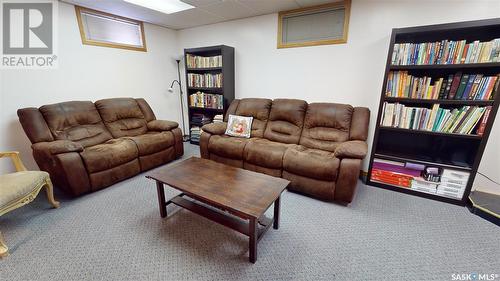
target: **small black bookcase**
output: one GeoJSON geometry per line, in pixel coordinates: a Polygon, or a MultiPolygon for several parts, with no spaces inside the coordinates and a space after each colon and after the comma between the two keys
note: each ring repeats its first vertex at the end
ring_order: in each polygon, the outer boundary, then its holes
{"type": "Polygon", "coordinates": [[[213,46],[184,49],[186,84],[187,94],[186,96],[188,108],[188,114],[190,135],[191,139],[190,143],[195,144],[199,144],[199,135],[195,136],[192,133],[192,129],[195,127],[201,128],[203,124],[199,122],[199,116],[202,115],[209,120],[213,120],[214,115],[225,114],[228,106],[234,99],[235,93],[234,66],[234,48],[226,45],[213,46]],[[220,74],[222,75],[222,81],[220,86],[202,87],[196,87],[190,84],[190,74],[201,75],[207,75],[214,76],[220,74]],[[194,106],[190,101],[190,96],[199,92],[214,96],[222,99],[222,106],[194,106]],[[222,63],[221,65],[211,65],[202,67],[196,66],[197,67],[189,66],[188,59],[194,56],[204,58],[209,57],[220,56],[222,63]]]}
{"type": "Polygon", "coordinates": [[[498,110],[500,99],[500,93],[496,93],[492,99],[483,100],[447,98],[422,98],[394,96],[387,96],[388,81],[396,71],[404,71],[415,77],[432,77],[434,83],[440,77],[447,77],[458,72],[465,74],[481,74],[485,76],[497,76],[500,72],[500,62],[464,63],[404,63],[393,64],[393,53],[396,44],[411,43],[443,42],[443,40],[458,41],[465,40],[466,44],[476,41],[487,42],[500,37],[500,18],[493,19],[394,29],[391,36],[376,125],[369,165],[367,184],[373,186],[458,205],[465,205],[470,192],[498,110]],[[462,133],[400,128],[396,126],[384,126],[380,123],[388,116],[383,113],[388,103],[397,103],[410,107],[416,107],[432,109],[435,104],[439,104],[441,108],[450,110],[465,106],[491,107],[481,135],[476,133],[480,124],[467,134],[462,133]],[[453,197],[431,192],[424,192],[413,188],[392,183],[392,179],[386,180],[386,175],[373,174],[375,159],[380,159],[385,163],[409,163],[435,167],[441,171],[447,169],[469,173],[462,196],[453,197]]]}

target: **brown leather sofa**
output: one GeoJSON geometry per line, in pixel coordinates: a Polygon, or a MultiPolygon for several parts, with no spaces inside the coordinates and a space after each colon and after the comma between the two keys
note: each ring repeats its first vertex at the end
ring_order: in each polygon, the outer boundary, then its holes
{"type": "Polygon", "coordinates": [[[74,196],[104,188],[122,180],[133,176],[141,172],[171,161],[183,155],[182,133],[176,122],[157,120],[151,108],[144,99],[123,98],[102,99],[94,103],[90,101],[73,101],[47,105],[37,108],[24,108],[17,111],[18,116],[24,130],[32,144],[34,158],[41,170],[47,171],[56,186],[65,190],[74,196]]]}
{"type": "Polygon", "coordinates": [[[350,203],[353,199],[362,160],[367,152],[367,138],[370,112],[368,108],[350,106],[345,104],[325,103],[307,103],[303,100],[289,99],[262,99],[250,98],[248,99],[234,100],[229,107],[223,123],[214,123],[203,126],[200,145],[201,156],[222,163],[287,179],[292,182],[288,189],[326,200],[350,203]],[[253,117],[250,139],[225,136],[225,131],[229,114],[253,117]]]}

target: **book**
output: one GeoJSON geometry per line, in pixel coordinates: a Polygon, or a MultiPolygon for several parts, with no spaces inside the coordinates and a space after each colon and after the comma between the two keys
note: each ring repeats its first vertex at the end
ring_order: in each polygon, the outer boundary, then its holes
{"type": "Polygon", "coordinates": [[[479,127],[476,133],[477,135],[482,136],[484,133],[487,123],[490,112],[492,107],[491,106],[487,106],[485,109],[485,113],[483,115],[482,119],[481,119],[479,127]]]}
{"type": "Polygon", "coordinates": [[[459,72],[454,75],[454,76],[450,90],[448,97],[448,99],[454,99],[456,93],[461,81],[462,74],[463,73],[459,72]]]}
{"type": "Polygon", "coordinates": [[[461,78],[460,83],[455,95],[454,99],[461,99],[464,92],[466,86],[469,80],[469,74],[464,74],[461,78]]]}
{"type": "Polygon", "coordinates": [[[477,75],[470,75],[465,88],[461,97],[461,99],[466,100],[468,99],[468,96],[472,88],[472,86],[474,83],[476,76],[477,75]]]}

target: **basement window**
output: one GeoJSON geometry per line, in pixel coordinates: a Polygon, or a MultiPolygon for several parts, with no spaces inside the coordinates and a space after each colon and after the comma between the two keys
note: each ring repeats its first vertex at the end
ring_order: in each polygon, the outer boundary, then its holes
{"type": "Polygon", "coordinates": [[[81,38],[83,44],[106,47],[117,48],[140,51],[147,51],[144,32],[143,22],[94,10],[78,6],[75,6],[76,14],[80,31],[81,38]]]}
{"type": "Polygon", "coordinates": [[[278,18],[278,42],[277,47],[282,48],[299,47],[321,45],[347,43],[348,28],[351,0],[346,0],[317,6],[303,8],[287,11],[280,12],[278,18]]]}

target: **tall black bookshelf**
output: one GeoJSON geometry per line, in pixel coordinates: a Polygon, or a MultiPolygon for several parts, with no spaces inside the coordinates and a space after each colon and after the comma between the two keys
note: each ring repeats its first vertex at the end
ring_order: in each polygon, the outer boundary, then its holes
{"type": "MultiPolygon", "coordinates": [[[[215,115],[221,114],[225,114],[228,106],[234,99],[235,94],[234,65],[234,48],[226,45],[220,45],[214,46],[196,48],[184,49],[184,55],[186,63],[188,55],[203,57],[222,56],[222,66],[206,67],[188,67],[187,62],[185,69],[186,77],[186,81],[188,112],[190,136],[191,136],[191,128],[196,127],[200,127],[204,125],[193,120],[193,115],[198,114],[202,114],[212,120],[215,115]],[[197,74],[222,74],[222,87],[194,87],[189,85],[188,76],[190,73],[197,74]],[[218,108],[193,106],[190,102],[190,96],[198,92],[202,92],[206,94],[220,95],[223,99],[222,108],[218,108]]],[[[199,141],[193,139],[189,142],[193,144],[199,144],[199,141]]]]}
{"type": "Polygon", "coordinates": [[[369,185],[462,206],[466,204],[497,113],[500,101],[500,93],[496,94],[493,100],[425,99],[386,97],[386,90],[389,73],[393,71],[405,71],[414,76],[443,77],[460,72],[467,74],[481,74],[494,76],[500,74],[500,62],[476,63],[412,65],[391,65],[395,44],[412,43],[438,42],[442,40],[464,40],[468,43],[478,40],[484,42],[500,37],[500,18],[484,20],[393,29],[391,37],[378,113],[369,166],[367,181],[369,185]],[[491,106],[491,111],[482,135],[474,134],[462,134],[403,129],[392,127],[385,127],[380,125],[383,115],[384,102],[399,103],[408,106],[431,108],[435,104],[440,104],[441,108],[455,108],[463,106],[491,106]],[[464,193],[460,199],[421,191],[372,179],[372,172],[375,158],[380,159],[399,162],[408,162],[426,165],[443,169],[449,169],[468,172],[469,174],[464,193]]]}

